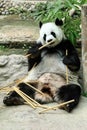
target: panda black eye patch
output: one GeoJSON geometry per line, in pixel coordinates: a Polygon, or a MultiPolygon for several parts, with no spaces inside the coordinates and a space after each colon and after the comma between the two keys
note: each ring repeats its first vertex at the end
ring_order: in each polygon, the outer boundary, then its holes
{"type": "Polygon", "coordinates": [[[56,34],[53,32],[51,32],[51,36],[52,34],[56,39],[56,34]]]}
{"type": "Polygon", "coordinates": [[[46,35],[45,33],[43,37],[44,41],[46,41],[46,35]]]}

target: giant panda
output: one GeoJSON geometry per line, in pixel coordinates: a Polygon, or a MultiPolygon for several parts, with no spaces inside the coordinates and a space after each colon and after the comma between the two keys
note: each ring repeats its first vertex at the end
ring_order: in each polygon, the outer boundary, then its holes
{"type": "MultiPolygon", "coordinates": [[[[67,101],[74,99],[75,101],[62,107],[61,109],[63,109],[67,111],[67,112],[71,112],[77,105],[79,102],[80,97],[81,93],[81,87],[79,83],[78,82],[78,72],[80,68],[80,62],[77,51],[76,50],[72,44],[71,41],[66,38],[62,29],[61,28],[62,24],[63,26],[63,21],[57,18],[54,22],[43,23],[41,22],[39,23],[40,31],[40,35],[38,39],[29,49],[28,54],[32,54],[30,55],[32,56],[28,57],[28,75],[22,82],[18,84],[19,89],[24,92],[32,98],[42,104],[53,102],[61,103],[67,101]],[[43,92],[45,94],[43,95],[33,90],[35,89],[30,88],[24,83],[32,80],[37,80],[38,82],[33,84],[33,86],[37,88],[43,92]],[[66,66],[68,69],[68,85],[66,82],[66,66]],[[50,44],[42,49],[40,51],[39,48],[41,46],[46,44],[49,43],[50,41],[50,44]],[[68,53],[66,56],[66,49],[68,53]]],[[[24,100],[14,91],[11,91],[3,100],[4,104],[8,106],[24,104],[24,100]]]]}

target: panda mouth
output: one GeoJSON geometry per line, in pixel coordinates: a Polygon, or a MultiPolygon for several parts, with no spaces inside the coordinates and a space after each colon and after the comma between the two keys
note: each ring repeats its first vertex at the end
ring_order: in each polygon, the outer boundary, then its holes
{"type": "Polygon", "coordinates": [[[50,43],[50,45],[56,43],[54,41],[50,43]]]}
{"type": "Polygon", "coordinates": [[[49,41],[49,46],[54,44],[55,42],[56,41],[51,41],[50,43],[49,41]]]}

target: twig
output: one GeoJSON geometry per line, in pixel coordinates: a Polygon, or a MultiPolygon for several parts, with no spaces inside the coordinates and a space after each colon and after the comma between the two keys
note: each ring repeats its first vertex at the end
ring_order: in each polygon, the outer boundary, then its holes
{"type": "Polygon", "coordinates": [[[21,93],[21,92],[15,85],[14,89],[26,102],[33,108],[37,108],[35,106],[28,98],[23,95],[23,93],[21,93]]]}
{"type": "Polygon", "coordinates": [[[5,106],[0,106],[0,110],[1,109],[5,108],[5,106]]]}
{"type": "MultiPolygon", "coordinates": [[[[0,87],[0,92],[5,91],[3,92],[8,91],[8,92],[12,91],[12,88],[10,86],[15,83],[16,83],[16,86],[20,83],[25,79],[27,79],[25,78],[29,75],[25,76],[20,79],[18,79],[14,82],[10,83],[6,86],[2,87],[0,87]]],[[[38,80],[29,80],[31,81],[27,81],[30,83],[38,83],[38,80]]],[[[35,67],[36,63],[35,63],[29,72],[29,74],[31,70],[35,67]]]]}
{"type": "Polygon", "coordinates": [[[47,109],[49,107],[47,106],[42,105],[35,100],[33,99],[29,96],[20,90],[21,93],[28,98],[30,99],[28,100],[31,100],[37,108],[38,107],[39,107],[47,109]]]}
{"type": "Polygon", "coordinates": [[[38,83],[38,80],[29,80],[28,82],[29,84],[33,84],[38,83]]]}
{"type": "MultiPolygon", "coordinates": [[[[56,42],[54,41],[56,40],[52,41],[38,48],[40,49],[37,50],[40,50],[54,42],[56,42]]],[[[24,57],[28,57],[32,55],[33,54],[28,54],[24,57]]]]}
{"type": "Polygon", "coordinates": [[[25,82],[24,83],[36,91],[42,95],[44,95],[44,93],[38,89],[37,89],[30,84],[25,82]]]}
{"type": "Polygon", "coordinates": [[[49,42],[40,47],[39,50],[40,50],[49,45],[55,42],[55,40],[50,42],[49,42]]]}
{"type": "Polygon", "coordinates": [[[74,99],[69,101],[53,106],[54,107],[49,107],[49,108],[39,112],[39,114],[41,114],[50,110],[56,109],[61,107],[62,106],[66,105],[75,101],[74,99]]]}
{"type": "Polygon", "coordinates": [[[39,103],[26,94],[20,90],[21,93],[34,103],[35,106],[41,105],[39,103]]]}
{"type": "Polygon", "coordinates": [[[29,96],[20,90],[16,87],[14,87],[14,90],[28,103],[26,104],[32,105],[30,106],[34,108],[39,107],[47,109],[48,107],[49,106],[45,106],[40,104],[29,96]]]}
{"type": "Polygon", "coordinates": [[[9,92],[13,91],[13,88],[8,87],[4,89],[1,89],[0,92],[5,92],[9,93],[9,92]]]}

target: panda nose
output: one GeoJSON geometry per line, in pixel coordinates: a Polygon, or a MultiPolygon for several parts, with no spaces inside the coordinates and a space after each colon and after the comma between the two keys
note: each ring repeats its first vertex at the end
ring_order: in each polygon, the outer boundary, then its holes
{"type": "Polygon", "coordinates": [[[46,41],[48,42],[48,43],[52,41],[52,39],[50,39],[46,41]]]}

